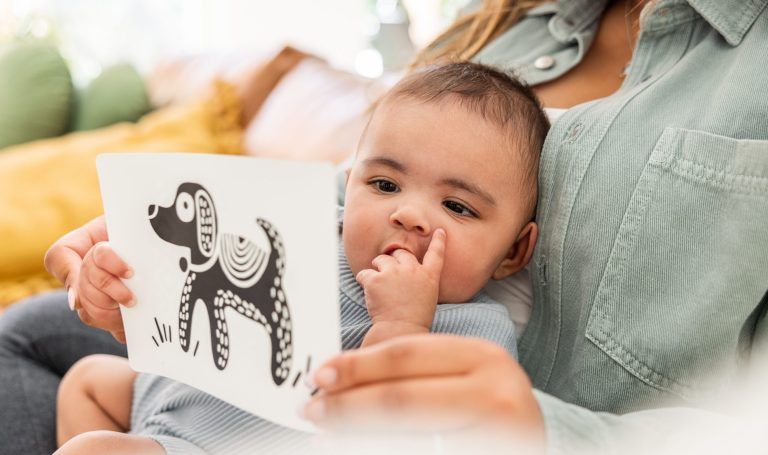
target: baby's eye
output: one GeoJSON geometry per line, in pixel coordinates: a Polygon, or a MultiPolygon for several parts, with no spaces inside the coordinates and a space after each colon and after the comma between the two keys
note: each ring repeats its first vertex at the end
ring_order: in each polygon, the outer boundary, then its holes
{"type": "Polygon", "coordinates": [[[380,179],[370,182],[377,190],[383,193],[392,193],[399,192],[399,188],[397,184],[387,180],[380,179]]]}
{"type": "Polygon", "coordinates": [[[443,205],[449,210],[461,216],[472,217],[477,217],[477,214],[473,210],[462,204],[458,202],[449,200],[443,202],[443,205]]]}

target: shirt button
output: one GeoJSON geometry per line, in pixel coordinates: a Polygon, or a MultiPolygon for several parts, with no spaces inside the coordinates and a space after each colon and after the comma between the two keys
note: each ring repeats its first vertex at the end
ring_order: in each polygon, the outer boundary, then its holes
{"type": "Polygon", "coordinates": [[[567,131],[565,141],[571,143],[575,142],[580,135],[584,128],[584,123],[580,122],[571,126],[567,131]]]}
{"type": "Polygon", "coordinates": [[[555,65],[556,61],[553,57],[549,55],[545,55],[537,58],[532,65],[537,69],[542,70],[546,70],[551,68],[555,65]]]}

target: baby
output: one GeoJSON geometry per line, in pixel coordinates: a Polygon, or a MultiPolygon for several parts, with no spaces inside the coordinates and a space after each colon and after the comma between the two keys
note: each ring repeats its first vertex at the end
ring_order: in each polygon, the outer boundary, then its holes
{"type": "MultiPolygon", "coordinates": [[[[488,280],[505,278],[524,268],[531,256],[537,235],[534,219],[539,154],[550,123],[532,92],[517,80],[485,66],[466,62],[431,66],[409,75],[388,91],[372,113],[347,178],[339,258],[342,343],[345,350],[373,344],[393,337],[431,331],[486,338],[504,346],[512,355],[516,354],[514,327],[504,306],[493,301],[481,291],[488,280]]],[[[63,379],[59,390],[57,432],[60,453],[107,451],[134,453],[235,453],[297,448],[306,443],[309,435],[275,425],[186,385],[163,377],[133,372],[124,358],[94,355],[78,362],[63,379]]],[[[118,266],[99,266],[92,261],[84,265],[80,276],[117,275],[118,266]]],[[[80,282],[77,293],[82,297],[116,293],[80,282]]]]}

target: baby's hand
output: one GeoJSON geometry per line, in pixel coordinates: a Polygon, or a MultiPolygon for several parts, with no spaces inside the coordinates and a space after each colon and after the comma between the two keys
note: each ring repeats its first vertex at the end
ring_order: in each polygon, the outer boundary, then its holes
{"type": "Polygon", "coordinates": [[[117,303],[132,305],[133,295],[119,278],[129,278],[132,274],[131,269],[112,249],[107,242],[108,238],[103,217],[98,217],[85,225],[67,234],[55,242],[47,252],[45,259],[46,269],[66,285],[68,292],[68,298],[71,309],[76,309],[81,320],[87,324],[109,331],[121,342],[125,341],[121,315],[117,303]]]}
{"type": "Polygon", "coordinates": [[[107,241],[103,241],[96,244],[88,251],[83,259],[77,283],[77,295],[79,302],[92,316],[97,317],[97,313],[104,311],[119,311],[118,303],[131,307],[134,303],[132,293],[119,278],[130,278],[133,274],[128,265],[116,254],[107,241]]]}
{"type": "Polygon", "coordinates": [[[389,255],[379,255],[372,261],[373,269],[364,269],[357,274],[356,279],[364,289],[367,308],[374,325],[381,323],[411,327],[416,331],[429,331],[434,317],[439,293],[439,287],[444,257],[446,237],[443,229],[437,229],[433,235],[422,263],[411,253],[400,248],[389,255]]]}

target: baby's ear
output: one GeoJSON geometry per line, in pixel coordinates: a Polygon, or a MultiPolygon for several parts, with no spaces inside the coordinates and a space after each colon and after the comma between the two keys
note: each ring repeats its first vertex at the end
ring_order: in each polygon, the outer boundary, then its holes
{"type": "Polygon", "coordinates": [[[535,222],[529,222],[523,228],[514,243],[505,257],[494,272],[492,278],[496,280],[501,280],[519,271],[527,265],[531,258],[538,235],[538,230],[535,222]]]}

